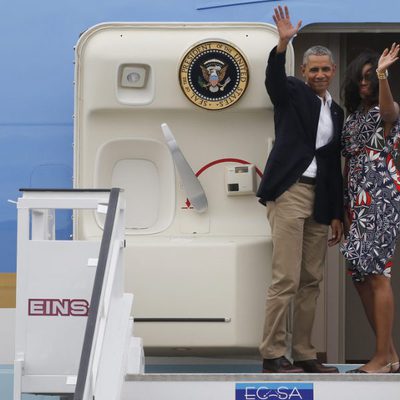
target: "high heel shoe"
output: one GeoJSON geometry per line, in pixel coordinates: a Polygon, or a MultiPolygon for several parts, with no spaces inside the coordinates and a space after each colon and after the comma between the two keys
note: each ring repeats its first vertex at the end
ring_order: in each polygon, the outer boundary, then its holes
{"type": "MultiPolygon", "coordinates": [[[[389,363],[384,366],[376,370],[372,371],[366,371],[360,368],[350,370],[345,373],[366,373],[370,374],[381,373],[392,373],[393,370],[392,369],[393,364],[397,364],[395,363],[389,363]]],[[[400,369],[400,363],[398,369],[396,372],[400,369]]]]}
{"type": "Polygon", "coordinates": [[[389,372],[394,373],[400,373],[400,361],[396,361],[398,362],[391,363],[391,371],[389,372]]]}

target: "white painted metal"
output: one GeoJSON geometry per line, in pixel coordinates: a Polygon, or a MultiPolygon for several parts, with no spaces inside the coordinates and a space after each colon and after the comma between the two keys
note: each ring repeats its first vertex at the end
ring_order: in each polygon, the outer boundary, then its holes
{"type": "MultiPolygon", "coordinates": [[[[82,400],[89,400],[95,399],[102,400],[119,400],[127,368],[128,358],[131,358],[131,367],[137,365],[136,374],[143,371],[143,361],[142,345],[139,339],[131,341],[133,321],[130,316],[133,300],[133,294],[124,294],[123,282],[124,278],[123,265],[124,234],[125,230],[124,220],[125,202],[122,207],[120,201],[117,210],[110,242],[110,247],[107,257],[107,264],[105,272],[103,288],[100,299],[95,334],[90,354],[89,368],[82,400]]],[[[90,349],[82,349],[87,352],[90,349]]]]}
{"type": "MultiPolygon", "coordinates": [[[[126,291],[135,294],[135,318],[161,318],[165,321],[136,323],[136,330],[147,348],[174,352],[183,345],[195,351],[236,352],[257,350],[262,330],[266,289],[269,283],[271,244],[264,207],[259,204],[255,195],[228,196],[225,189],[225,167],[242,164],[225,159],[243,160],[263,169],[273,135],[273,109],[263,86],[267,54],[277,42],[277,30],[269,24],[251,23],[127,23],[103,23],[86,31],[76,46],[74,170],[75,187],[107,187],[122,184],[126,193],[129,222],[126,229],[127,245],[125,257],[126,291]],[[186,99],[178,83],[179,65],[185,53],[197,43],[208,40],[221,40],[237,47],[244,55],[249,66],[249,85],[240,100],[231,107],[218,111],[207,111],[199,108],[186,99]],[[179,176],[175,174],[171,157],[159,126],[166,122],[194,172],[212,164],[198,177],[208,199],[208,210],[200,214],[186,203],[188,196],[179,176]],[[129,87],[121,83],[119,72],[126,67],[139,68],[148,75],[141,87],[129,87]],[[190,322],[191,318],[205,319],[220,318],[222,322],[190,322]],[[143,171],[141,180],[130,168],[138,163],[143,171]],[[137,202],[133,200],[143,195],[144,200],[137,202]],[[169,322],[168,319],[181,319],[181,322],[169,322]],[[159,197],[149,194],[159,192],[159,197]]],[[[75,236],[80,239],[96,238],[101,235],[102,220],[96,215],[79,215],[75,221],[75,236]]],[[[293,75],[294,55],[291,46],[287,54],[287,72],[293,75]]]]}
{"type": "Polygon", "coordinates": [[[163,132],[165,140],[170,151],[181,180],[187,195],[188,199],[196,211],[200,212],[204,212],[207,210],[208,206],[207,198],[199,180],[196,176],[179,147],[167,123],[162,123],[161,128],[163,132]]]}
{"type": "MultiPolygon", "coordinates": [[[[107,206],[109,192],[93,192],[25,191],[18,203],[17,296],[14,374],[14,400],[20,400],[22,393],[74,393],[87,318],[87,314],[100,248],[100,241],[55,240],[55,209],[63,208],[74,209],[97,209],[99,205],[107,206]]],[[[140,339],[131,341],[132,321],[129,317],[132,305],[132,295],[123,293],[122,255],[124,244],[124,201],[119,201],[108,257],[98,319],[98,327],[94,341],[94,348],[89,376],[90,381],[88,398],[92,398],[93,392],[100,399],[118,399],[126,368],[128,356],[132,358],[130,372],[141,373],[143,358],[140,339]],[[109,396],[103,397],[98,394],[98,388],[109,396]],[[108,383],[108,392],[103,387],[104,383],[108,383]],[[116,397],[110,396],[110,389],[116,397]]]]}
{"type": "Polygon", "coordinates": [[[144,338],[144,343],[157,348],[171,349],[177,347],[201,354],[205,347],[229,354],[254,348],[259,341],[262,332],[265,301],[265,288],[270,279],[270,272],[265,263],[271,257],[272,245],[268,238],[243,236],[199,237],[188,236],[167,238],[146,236],[146,237],[128,237],[124,257],[134,264],[126,268],[125,288],[129,292],[133,292],[135,296],[135,318],[173,316],[188,318],[222,318],[221,322],[157,322],[144,322],[135,324],[137,335],[144,338]],[[138,285],[137,280],[150,283],[145,285],[138,285]]]}
{"type": "MultiPolygon", "coordinates": [[[[175,212],[175,180],[174,165],[166,145],[162,142],[144,137],[116,138],[110,134],[111,140],[107,140],[100,146],[96,155],[94,170],[94,182],[90,182],[90,186],[101,187],[112,187],[130,188],[124,192],[126,201],[129,206],[126,210],[125,223],[127,235],[137,235],[154,234],[165,230],[171,225],[175,212]]],[[[95,219],[97,227],[102,229],[105,219],[96,214],[95,219]]]]}

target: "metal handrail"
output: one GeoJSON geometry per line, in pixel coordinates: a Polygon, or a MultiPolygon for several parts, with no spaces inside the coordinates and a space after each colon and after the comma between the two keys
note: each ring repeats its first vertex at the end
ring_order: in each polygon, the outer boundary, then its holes
{"type": "Polygon", "coordinates": [[[76,385],[73,400],[83,400],[88,377],[91,356],[94,349],[93,343],[96,330],[96,326],[98,319],[99,308],[101,296],[105,285],[104,279],[109,255],[110,251],[110,247],[119,198],[120,189],[116,188],[112,188],[110,194],[103,235],[101,242],[98,261],[91,298],[89,311],[86,326],[76,385]]]}

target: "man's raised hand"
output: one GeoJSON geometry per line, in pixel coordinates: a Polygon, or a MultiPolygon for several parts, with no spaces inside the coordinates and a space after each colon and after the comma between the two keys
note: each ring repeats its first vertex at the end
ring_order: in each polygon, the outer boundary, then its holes
{"type": "Polygon", "coordinates": [[[281,6],[276,7],[278,8],[274,8],[274,12],[273,19],[277,27],[279,35],[278,51],[282,51],[286,50],[287,43],[296,35],[301,26],[302,22],[303,21],[299,20],[295,28],[290,21],[289,11],[286,5],[283,10],[281,6]]]}

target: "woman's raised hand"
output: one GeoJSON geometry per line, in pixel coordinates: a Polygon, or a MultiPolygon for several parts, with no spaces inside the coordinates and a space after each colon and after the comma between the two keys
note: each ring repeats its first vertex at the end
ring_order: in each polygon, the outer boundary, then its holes
{"type": "Polygon", "coordinates": [[[400,45],[395,43],[393,43],[390,49],[386,48],[379,59],[378,64],[377,71],[382,72],[386,71],[385,70],[399,59],[398,55],[400,50],[400,45]]]}

